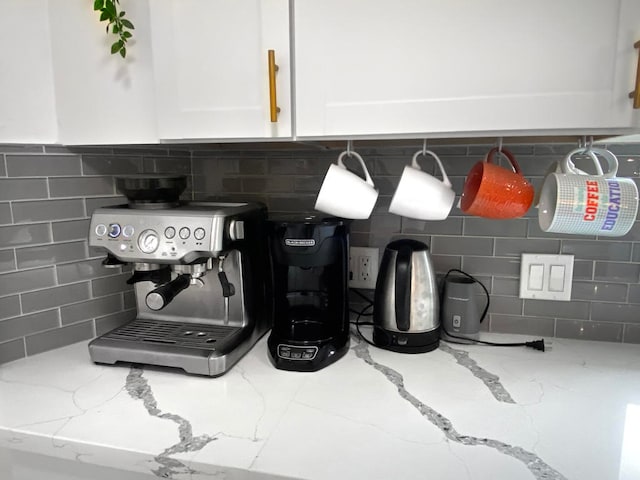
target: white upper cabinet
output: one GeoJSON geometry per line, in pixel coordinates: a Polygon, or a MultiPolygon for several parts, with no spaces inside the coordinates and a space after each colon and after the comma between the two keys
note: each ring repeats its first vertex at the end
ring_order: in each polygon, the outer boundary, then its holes
{"type": "Polygon", "coordinates": [[[53,73],[49,35],[47,0],[0,0],[0,43],[2,47],[0,54],[0,143],[54,143],[57,136],[53,73]]]}
{"type": "Polygon", "coordinates": [[[159,137],[164,140],[181,139],[213,139],[220,140],[288,138],[292,137],[291,118],[289,39],[289,9],[287,0],[152,0],[150,4],[156,101],[159,137]],[[268,50],[274,50],[275,62],[279,68],[274,74],[275,94],[280,111],[276,122],[271,122],[268,50]]]}
{"type": "Polygon", "coordinates": [[[640,0],[398,0],[394,1],[374,0],[303,0],[295,2],[295,50],[296,130],[298,137],[333,137],[345,135],[470,136],[483,134],[584,133],[638,131],[640,117],[627,95],[633,90],[639,52],[632,46],[640,37],[640,0]]]}
{"type": "Polygon", "coordinates": [[[93,0],[49,0],[49,12],[59,133],[58,142],[65,144],[105,144],[156,143],[158,139],[156,128],[155,99],[153,92],[153,77],[148,2],[140,0],[121,0],[120,7],[134,24],[133,37],[128,48],[126,59],[110,53],[110,45],[117,40],[114,35],[105,33],[106,22],[99,22],[100,13],[93,11],[93,0]]]}

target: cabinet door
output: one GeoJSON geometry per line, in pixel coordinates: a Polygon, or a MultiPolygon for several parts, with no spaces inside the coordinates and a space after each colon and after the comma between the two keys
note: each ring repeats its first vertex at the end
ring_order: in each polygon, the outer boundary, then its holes
{"type": "Polygon", "coordinates": [[[0,0],[0,43],[3,47],[0,51],[0,143],[54,143],[57,135],[53,78],[47,11],[47,0],[0,0]]]}
{"type": "Polygon", "coordinates": [[[262,139],[291,137],[290,77],[289,58],[289,9],[287,0],[153,0],[151,4],[152,38],[159,136],[164,139],[262,139]],[[268,50],[274,50],[276,63],[279,67],[276,76],[276,94],[280,113],[276,122],[270,122],[268,50]]]}
{"type": "Polygon", "coordinates": [[[59,141],[64,144],[156,143],[158,139],[156,133],[148,2],[141,0],[122,2],[121,7],[134,24],[133,38],[125,59],[117,55],[110,55],[110,46],[115,40],[114,36],[105,32],[106,22],[99,22],[99,12],[93,11],[93,2],[85,0],[49,0],[49,10],[59,134],[59,141]]]}
{"type": "Polygon", "coordinates": [[[623,131],[640,124],[627,94],[632,90],[638,53],[632,46],[640,37],[640,3],[636,0],[447,0],[350,0],[307,0],[295,2],[295,42],[296,130],[299,137],[396,134],[475,135],[492,133],[568,131],[623,131]]]}

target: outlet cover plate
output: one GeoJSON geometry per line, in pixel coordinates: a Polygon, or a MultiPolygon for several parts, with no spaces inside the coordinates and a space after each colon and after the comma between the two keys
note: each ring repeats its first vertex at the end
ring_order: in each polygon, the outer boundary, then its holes
{"type": "Polygon", "coordinates": [[[379,265],[379,249],[366,247],[350,247],[349,266],[349,280],[348,285],[352,288],[375,289],[379,265]]]}
{"type": "Polygon", "coordinates": [[[541,299],[565,301],[570,301],[573,271],[574,255],[526,254],[522,254],[521,260],[520,283],[519,297],[526,299],[541,299]]]}

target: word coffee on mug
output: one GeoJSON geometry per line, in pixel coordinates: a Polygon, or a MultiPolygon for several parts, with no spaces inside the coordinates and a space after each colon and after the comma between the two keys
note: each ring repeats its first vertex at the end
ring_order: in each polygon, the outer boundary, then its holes
{"type": "Polygon", "coordinates": [[[371,214],[378,197],[378,192],[375,188],[364,161],[360,155],[353,151],[345,152],[341,153],[336,164],[331,164],[323,181],[315,203],[315,209],[322,212],[339,217],[350,219],[367,219],[371,214]],[[358,160],[363,170],[365,177],[364,179],[348,170],[344,164],[343,159],[346,155],[352,156],[358,160]]]}
{"type": "Polygon", "coordinates": [[[405,165],[400,181],[391,201],[389,212],[406,217],[422,220],[442,220],[447,218],[453,206],[455,194],[450,181],[446,174],[441,161],[435,153],[429,150],[421,150],[414,154],[411,165],[405,165]],[[431,175],[421,170],[417,160],[420,154],[430,155],[435,159],[443,177],[442,181],[431,175]]]}
{"type": "MultiPolygon", "coordinates": [[[[569,153],[565,159],[559,163],[559,168],[546,176],[540,194],[538,218],[541,230],[548,232],[606,236],[623,236],[633,227],[638,212],[638,190],[634,180],[616,176],[618,166],[617,157],[607,150],[591,149],[594,153],[599,154],[608,161],[609,168],[607,172],[601,175],[589,175],[575,167],[571,159],[574,154],[584,152],[580,148],[569,153]]],[[[593,156],[595,163],[597,158],[593,156]]]]}

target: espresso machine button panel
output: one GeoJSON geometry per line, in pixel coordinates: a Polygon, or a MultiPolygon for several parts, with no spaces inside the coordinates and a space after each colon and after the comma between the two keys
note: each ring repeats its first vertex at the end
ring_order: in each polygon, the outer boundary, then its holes
{"type": "Polygon", "coordinates": [[[154,211],[142,212],[133,210],[113,208],[107,208],[94,212],[90,229],[90,246],[104,248],[124,262],[147,262],[180,263],[184,257],[195,252],[206,252],[211,255],[222,251],[225,228],[225,217],[206,213],[189,215],[177,211],[173,214],[166,210],[159,214],[154,211]]]}

